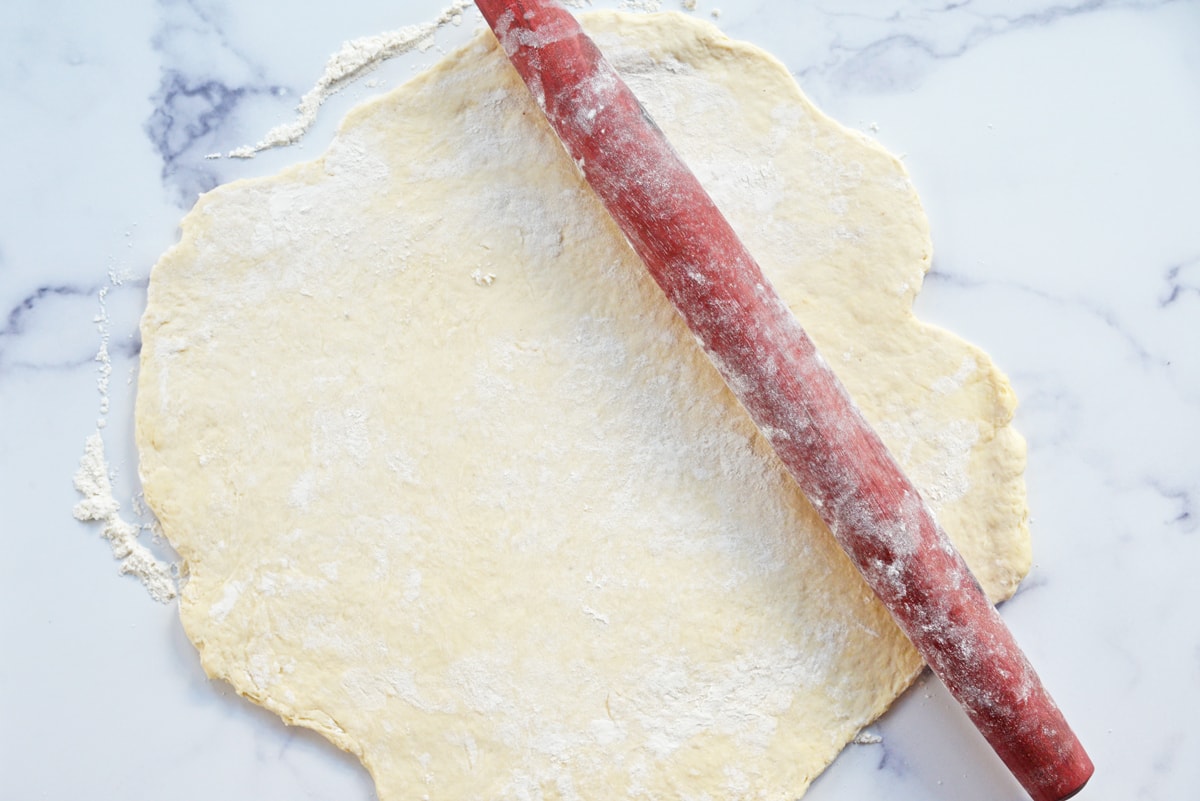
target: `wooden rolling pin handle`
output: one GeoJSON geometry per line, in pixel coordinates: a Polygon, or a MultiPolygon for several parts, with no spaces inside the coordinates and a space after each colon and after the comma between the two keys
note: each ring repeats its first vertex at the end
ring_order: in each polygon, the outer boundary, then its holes
{"type": "Polygon", "coordinates": [[[657,282],[686,321],[722,375],[878,597],[1016,777],[1036,801],[1059,801],[1076,793],[1093,773],[1091,762],[985,594],[924,503],[717,208],[630,91],[568,12],[546,0],[476,0],[477,5],[564,145],[657,282]]]}

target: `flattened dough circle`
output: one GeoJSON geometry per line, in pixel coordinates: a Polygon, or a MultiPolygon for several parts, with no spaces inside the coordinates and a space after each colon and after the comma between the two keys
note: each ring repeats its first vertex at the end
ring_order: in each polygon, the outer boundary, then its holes
{"type": "MultiPolygon", "coordinates": [[[[920,661],[860,580],[618,234],[487,34],[399,90],[354,110],[325,156],[266,179],[238,182],[205,195],[184,221],[181,241],[154,268],[145,318],[136,425],[146,497],[188,567],[180,615],[207,671],[292,723],[309,726],[364,760],[383,799],[795,798],[858,730],[881,713],[918,672],[920,661]]],[[[1021,439],[1008,427],[1014,399],[985,354],[910,314],[930,253],[926,221],[908,177],[894,157],[816,111],[774,59],[687,17],[595,14],[584,22],[704,183],[927,498],[993,599],[1008,597],[1028,567],[1021,439]]]]}

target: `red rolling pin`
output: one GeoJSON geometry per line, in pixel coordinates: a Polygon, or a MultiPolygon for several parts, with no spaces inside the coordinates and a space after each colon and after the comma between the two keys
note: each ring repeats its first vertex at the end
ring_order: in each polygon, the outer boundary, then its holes
{"type": "Polygon", "coordinates": [[[543,0],[475,0],[478,7],[568,151],[668,298],[677,308],[727,382],[878,597],[1021,784],[1036,801],[1058,801],[1076,794],[1093,774],[1092,763],[993,606],[920,497],[703,188],[572,16],[556,3],[543,0]]]}

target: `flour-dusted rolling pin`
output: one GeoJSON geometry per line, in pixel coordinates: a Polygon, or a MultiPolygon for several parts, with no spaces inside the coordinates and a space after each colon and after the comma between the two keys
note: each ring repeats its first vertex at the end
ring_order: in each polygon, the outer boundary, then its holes
{"type": "Polygon", "coordinates": [[[985,594],[920,497],[703,188],[574,18],[557,4],[543,0],[475,0],[503,48],[588,181],[764,435],[879,598],[1016,777],[1036,801],[1057,801],[1075,794],[1093,774],[1092,763],[985,594]]]}

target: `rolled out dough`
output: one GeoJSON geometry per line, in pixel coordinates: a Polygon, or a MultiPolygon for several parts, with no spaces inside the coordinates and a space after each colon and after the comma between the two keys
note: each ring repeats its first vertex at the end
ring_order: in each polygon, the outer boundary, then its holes
{"type": "MultiPolygon", "coordinates": [[[[154,268],[145,320],[136,423],[146,497],[187,566],[180,615],[207,671],[292,723],[311,727],[363,759],[383,799],[794,799],[860,728],[882,713],[920,669],[920,660],[870,594],[638,262],[551,133],[489,33],[407,85],[352,112],[325,156],[266,179],[239,182],[206,194],[184,221],[182,239],[154,268]]],[[[688,17],[591,14],[584,22],[701,179],[923,492],[994,600],[1009,596],[1028,567],[1021,440],[1008,426],[1015,401],[1005,380],[981,351],[912,317],[911,305],[931,256],[926,221],[906,173],[890,154],[818,113],[774,59],[688,17]]]]}

